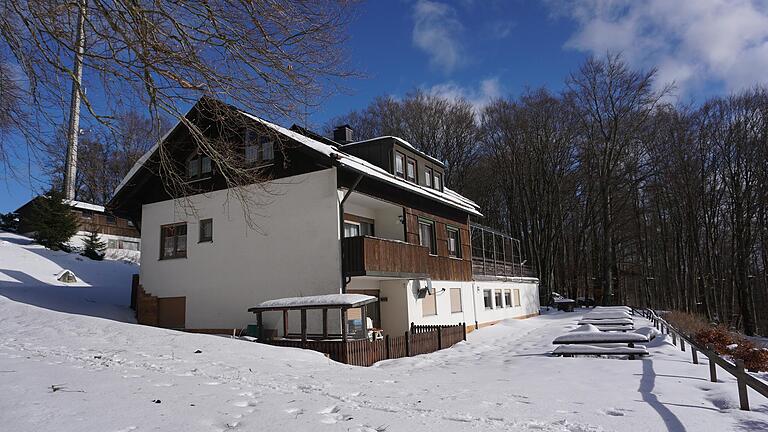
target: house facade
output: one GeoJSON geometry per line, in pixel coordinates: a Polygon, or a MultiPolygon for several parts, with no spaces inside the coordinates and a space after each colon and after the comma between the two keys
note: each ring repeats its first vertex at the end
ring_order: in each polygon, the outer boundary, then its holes
{"type": "MultiPolygon", "coordinates": [[[[296,126],[289,130],[230,107],[230,112],[246,125],[233,144],[242,147],[242,156],[269,174],[269,181],[248,187],[249,202],[258,204],[246,210],[218,178],[217,169],[205,155],[196,151],[184,126],[178,125],[134,166],[115,193],[108,207],[140,226],[142,256],[137,303],[140,323],[198,331],[231,333],[255,321],[248,307],[276,298],[345,293],[367,294],[379,299],[347,317],[358,322],[364,319],[387,334],[401,334],[412,324],[444,324],[467,323],[470,330],[508,318],[521,318],[539,314],[538,280],[523,270],[512,239],[493,232],[493,241],[484,241],[489,231],[471,224],[471,218],[482,216],[478,205],[444,186],[444,164],[395,136],[354,143],[349,127],[336,129],[333,141],[296,126]],[[171,150],[199,191],[181,200],[166,196],[153,167],[160,144],[171,150]],[[475,246],[472,232],[481,232],[482,241],[475,246]]],[[[215,103],[204,99],[186,116],[192,121],[203,121],[207,103],[215,103]]],[[[280,316],[265,316],[264,327],[281,334],[280,316]]],[[[309,317],[310,332],[319,330],[320,317],[309,317]]]]}
{"type": "MultiPolygon", "coordinates": [[[[74,249],[81,249],[84,245],[84,239],[93,231],[98,232],[100,239],[106,244],[105,259],[124,259],[132,261],[139,261],[140,237],[138,230],[131,220],[117,216],[107,211],[104,206],[68,199],[67,203],[78,220],[78,231],[67,244],[74,249]]],[[[39,195],[15,210],[19,218],[19,233],[30,236],[34,234],[28,224],[27,219],[36,200],[45,199],[39,195]]]]}

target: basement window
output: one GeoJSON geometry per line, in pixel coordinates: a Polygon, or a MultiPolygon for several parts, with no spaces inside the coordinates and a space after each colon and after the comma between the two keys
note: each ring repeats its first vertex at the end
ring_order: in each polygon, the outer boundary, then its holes
{"type": "Polygon", "coordinates": [[[492,296],[492,291],[489,289],[483,290],[483,292],[484,308],[488,310],[489,309],[493,309],[492,296]]]}
{"type": "Polygon", "coordinates": [[[501,308],[503,307],[502,300],[502,291],[498,289],[497,288],[494,292],[495,308],[501,308]]]}
{"type": "Polygon", "coordinates": [[[511,290],[505,288],[504,293],[504,297],[505,307],[511,307],[513,306],[512,299],[512,295],[511,290]]]}

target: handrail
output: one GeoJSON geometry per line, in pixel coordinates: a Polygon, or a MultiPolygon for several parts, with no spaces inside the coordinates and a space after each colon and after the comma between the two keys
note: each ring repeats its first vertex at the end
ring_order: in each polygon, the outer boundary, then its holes
{"type": "Polygon", "coordinates": [[[747,391],[748,387],[765,397],[768,398],[768,384],[753,376],[745,371],[743,360],[737,359],[733,364],[715,352],[710,344],[703,348],[689,335],[672,325],[649,308],[639,308],[631,307],[633,314],[637,311],[642,311],[643,316],[653,322],[655,328],[672,336],[673,344],[677,347],[677,338],[679,338],[681,350],[685,352],[685,341],[691,346],[692,362],[698,364],[697,350],[708,357],[710,366],[710,382],[717,382],[716,365],[733,375],[737,380],[741,410],[750,411],[747,391]]]}

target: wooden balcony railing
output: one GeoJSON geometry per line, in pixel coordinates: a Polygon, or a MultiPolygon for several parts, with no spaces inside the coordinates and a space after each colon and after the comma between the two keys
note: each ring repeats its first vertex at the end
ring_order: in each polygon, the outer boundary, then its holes
{"type": "Polygon", "coordinates": [[[471,264],[469,260],[430,255],[427,247],[400,241],[364,236],[346,238],[342,239],[343,263],[344,274],[348,276],[368,276],[412,278],[429,277],[434,280],[471,280],[471,264]]]}

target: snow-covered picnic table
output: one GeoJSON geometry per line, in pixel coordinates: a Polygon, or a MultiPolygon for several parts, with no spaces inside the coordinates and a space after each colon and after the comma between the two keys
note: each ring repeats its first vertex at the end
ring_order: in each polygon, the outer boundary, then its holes
{"type": "Polygon", "coordinates": [[[554,355],[629,355],[632,360],[637,355],[647,355],[648,353],[644,346],[635,346],[635,343],[647,343],[649,339],[647,335],[632,332],[626,333],[621,333],[617,332],[613,333],[602,331],[596,326],[589,324],[584,324],[569,332],[554,339],[552,343],[558,345],[564,345],[552,351],[554,355]],[[627,347],[619,346],[615,346],[615,344],[627,344],[627,347]],[[608,345],[610,346],[595,346],[592,344],[608,345]]]}
{"type": "Polygon", "coordinates": [[[594,311],[596,312],[591,312],[584,315],[584,319],[592,319],[596,320],[603,319],[617,319],[624,318],[631,319],[631,315],[627,312],[623,311],[594,311]]]}

